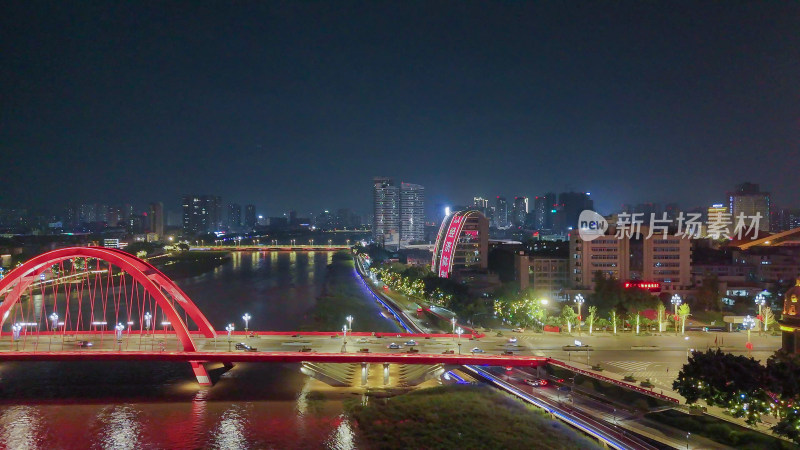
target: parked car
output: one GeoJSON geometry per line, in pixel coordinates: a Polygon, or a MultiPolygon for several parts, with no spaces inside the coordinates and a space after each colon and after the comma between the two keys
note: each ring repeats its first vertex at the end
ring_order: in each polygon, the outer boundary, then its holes
{"type": "Polygon", "coordinates": [[[242,351],[252,352],[257,351],[257,349],[248,345],[244,343],[237,343],[235,347],[237,351],[238,350],[244,350],[242,351]]]}
{"type": "Polygon", "coordinates": [[[414,340],[408,340],[410,341],[406,341],[404,345],[409,346],[415,346],[419,344],[414,340]]]}
{"type": "Polygon", "coordinates": [[[394,343],[392,343],[387,346],[388,349],[398,349],[402,348],[402,345],[394,343]]]}
{"type": "Polygon", "coordinates": [[[368,343],[368,339],[364,337],[360,338],[359,338],[355,341],[358,343],[368,343]]]}
{"type": "Polygon", "coordinates": [[[477,347],[476,347],[471,350],[472,353],[485,353],[485,351],[484,350],[477,347]]]}
{"type": "Polygon", "coordinates": [[[511,332],[515,332],[520,333],[524,332],[524,328],[515,328],[511,330],[513,331],[511,332]]]}

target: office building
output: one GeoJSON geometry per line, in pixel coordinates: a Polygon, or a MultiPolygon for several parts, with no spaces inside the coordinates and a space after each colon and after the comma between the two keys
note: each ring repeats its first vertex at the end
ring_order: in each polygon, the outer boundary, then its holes
{"type": "Polygon", "coordinates": [[[398,248],[400,241],[400,191],[391,178],[381,177],[375,177],[373,181],[373,222],[372,226],[373,238],[375,242],[390,248],[398,248]]]}
{"type": "Polygon", "coordinates": [[[220,228],[220,209],[221,200],[219,196],[199,195],[185,195],[182,202],[183,214],[183,230],[184,234],[196,234],[213,232],[220,228]]]}
{"type": "Polygon", "coordinates": [[[420,242],[424,240],[424,233],[425,213],[424,206],[425,194],[423,186],[409,183],[401,182],[400,191],[400,246],[408,245],[413,242],[420,242]]]}
{"type": "Polygon", "coordinates": [[[738,215],[743,214],[746,219],[746,225],[750,227],[750,218],[760,215],[758,231],[770,232],[770,192],[761,192],[758,184],[746,182],[736,186],[735,190],[728,193],[729,203],[729,209],[735,225],[738,215]]]}
{"type": "Polygon", "coordinates": [[[257,223],[256,208],[254,204],[249,204],[245,206],[244,224],[247,231],[252,231],[255,227],[257,223]]]}
{"type": "Polygon", "coordinates": [[[498,228],[506,228],[509,226],[508,213],[508,208],[507,201],[505,197],[497,196],[496,200],[495,215],[495,226],[498,228]]]}
{"type": "Polygon", "coordinates": [[[525,223],[528,212],[528,197],[515,197],[513,205],[512,224],[515,227],[522,227],[525,223]]]}
{"type": "Polygon", "coordinates": [[[232,204],[228,204],[226,224],[228,228],[232,229],[237,230],[242,226],[242,210],[240,204],[230,203],[232,204]]]}
{"type": "Polygon", "coordinates": [[[555,193],[550,192],[545,194],[542,196],[536,196],[534,200],[534,229],[539,230],[554,230],[555,218],[557,211],[557,199],[555,193]]]}
{"type": "Polygon", "coordinates": [[[149,212],[148,216],[149,220],[149,231],[156,234],[156,240],[164,238],[164,227],[165,221],[163,203],[161,202],[154,202],[149,205],[149,212]]]}
{"type": "Polygon", "coordinates": [[[556,231],[566,232],[578,228],[578,221],[580,214],[583,210],[593,210],[594,206],[589,193],[579,192],[565,192],[559,194],[559,199],[558,203],[561,208],[563,216],[563,223],[561,229],[556,231]]]}

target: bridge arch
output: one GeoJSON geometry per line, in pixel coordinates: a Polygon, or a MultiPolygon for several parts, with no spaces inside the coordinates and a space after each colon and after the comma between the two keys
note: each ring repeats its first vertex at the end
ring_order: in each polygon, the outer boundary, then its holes
{"type": "Polygon", "coordinates": [[[66,260],[83,257],[101,260],[117,267],[129,275],[147,291],[167,316],[181,343],[184,351],[193,352],[197,350],[190,336],[187,325],[180,316],[178,311],[165,293],[169,294],[173,301],[177,302],[194,322],[204,336],[211,338],[215,336],[215,331],[203,314],[182,290],[169,278],[149,263],[120,250],[101,247],[69,247],[55,250],[36,256],[10,272],[0,281],[0,297],[6,296],[0,306],[0,327],[4,322],[13,306],[18,303],[22,295],[29,286],[38,279],[39,275],[54,265],[66,260]]]}

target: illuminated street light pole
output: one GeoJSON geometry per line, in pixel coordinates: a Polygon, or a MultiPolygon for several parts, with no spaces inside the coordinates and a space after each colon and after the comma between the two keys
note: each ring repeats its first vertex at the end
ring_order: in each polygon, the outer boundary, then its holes
{"type": "MultiPolygon", "coordinates": [[[[763,307],[766,303],[765,298],[763,294],[759,293],[755,298],[755,302],[758,307],[758,317],[763,324],[764,320],[763,311],[763,307]]],[[[761,335],[761,327],[758,328],[759,334],[760,337],[761,335]]]]}
{"type": "Polygon", "coordinates": [[[250,313],[245,313],[242,317],[243,321],[244,319],[245,327],[245,332],[249,331],[248,330],[248,327],[249,321],[252,317],[248,314],[250,313]]]}
{"type": "Polygon", "coordinates": [[[453,334],[455,334],[456,330],[456,326],[457,320],[455,316],[451,318],[451,321],[453,334]]]}
{"type": "Polygon", "coordinates": [[[463,329],[461,327],[457,327],[459,328],[456,328],[455,332],[457,335],[458,354],[460,355],[461,353],[461,348],[460,337],[463,333],[463,329]]]}
{"type": "Polygon", "coordinates": [[[48,346],[48,350],[50,350],[51,345],[52,341],[52,335],[55,334],[57,328],[58,322],[58,314],[54,311],[49,317],[52,323],[52,326],[50,338],[48,346]]]}
{"type": "Polygon", "coordinates": [[[348,315],[346,318],[347,322],[348,322],[348,326],[350,330],[351,336],[352,334],[352,327],[353,317],[352,315],[348,315]]]}
{"type": "Polygon", "coordinates": [[[542,306],[542,316],[541,320],[542,324],[542,332],[544,332],[544,328],[546,324],[547,314],[547,306],[550,300],[546,299],[542,299],[541,298],[540,303],[542,306]]]}
{"type": "Polygon", "coordinates": [[[122,323],[118,323],[115,328],[116,334],[116,339],[118,343],[119,347],[119,351],[122,351],[122,334],[125,327],[122,323]]]}
{"type": "Polygon", "coordinates": [[[152,314],[151,316],[150,312],[146,312],[143,317],[145,322],[146,335],[149,334],[149,329],[151,324],[152,314]]]}
{"type": "Polygon", "coordinates": [[[676,294],[674,294],[671,299],[671,302],[674,308],[675,333],[676,337],[678,334],[678,320],[677,316],[678,314],[677,312],[678,308],[682,302],[680,295],[676,294]]]}
{"type": "Polygon", "coordinates": [[[577,304],[578,312],[577,322],[578,332],[579,336],[581,336],[581,309],[582,305],[585,301],[583,296],[579,293],[578,293],[575,298],[575,303],[577,304]]]}
{"type": "Polygon", "coordinates": [[[743,325],[747,331],[747,342],[748,356],[750,353],[752,346],[750,339],[752,329],[755,325],[755,320],[751,316],[747,315],[743,320],[743,325]]]}
{"type": "Polygon", "coordinates": [[[19,343],[22,326],[18,323],[15,323],[12,327],[12,339],[17,342],[16,346],[16,350],[19,350],[19,343]]]}
{"type": "Polygon", "coordinates": [[[346,324],[344,324],[342,329],[343,333],[343,343],[342,347],[341,352],[345,353],[346,351],[347,336],[347,332],[348,328],[346,324]]]}
{"type": "Polygon", "coordinates": [[[228,350],[230,353],[231,349],[231,336],[232,332],[236,329],[233,323],[231,323],[226,326],[225,330],[227,331],[228,337],[229,348],[228,350]]]}

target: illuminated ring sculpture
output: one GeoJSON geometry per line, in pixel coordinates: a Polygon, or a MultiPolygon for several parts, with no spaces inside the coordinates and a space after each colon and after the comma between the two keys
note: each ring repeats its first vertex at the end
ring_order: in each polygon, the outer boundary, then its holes
{"type": "Polygon", "coordinates": [[[164,292],[169,293],[172,299],[179,304],[198,327],[205,337],[213,338],[216,334],[211,325],[202,313],[183,291],[169,278],[149,263],[120,250],[101,247],[70,247],[52,251],[36,256],[12,271],[0,281],[0,297],[6,296],[0,307],[0,326],[6,318],[12,306],[18,302],[25,289],[37,280],[39,275],[57,263],[79,257],[94,258],[107,262],[121,269],[144,287],[166,314],[182,345],[184,351],[193,352],[197,350],[190,336],[187,325],[164,292]]]}
{"type": "Polygon", "coordinates": [[[442,278],[448,278],[452,272],[453,264],[453,260],[464,226],[470,217],[475,216],[483,216],[482,213],[476,210],[468,210],[464,211],[458,211],[453,213],[444,219],[439,230],[434,248],[431,266],[431,270],[438,276],[442,278]]]}

